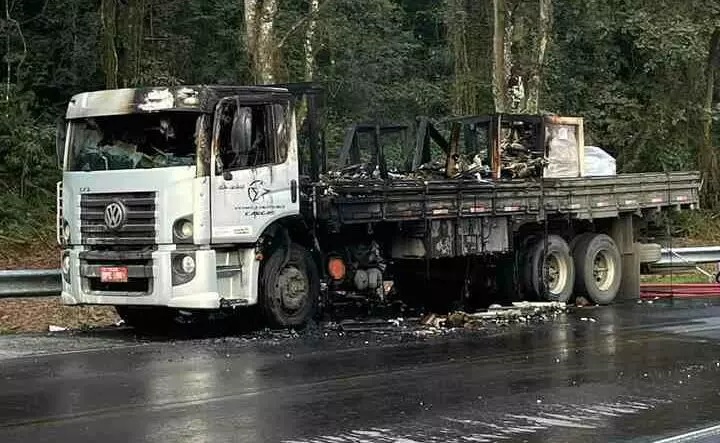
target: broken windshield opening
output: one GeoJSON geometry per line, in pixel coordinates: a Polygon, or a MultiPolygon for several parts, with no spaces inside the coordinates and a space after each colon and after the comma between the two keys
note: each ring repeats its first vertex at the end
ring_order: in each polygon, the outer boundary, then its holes
{"type": "Polygon", "coordinates": [[[120,170],[125,169],[141,169],[196,165],[196,126],[200,117],[197,113],[181,112],[162,112],[149,114],[133,114],[82,119],[72,121],[70,128],[70,154],[68,169],[74,171],[120,170]]]}

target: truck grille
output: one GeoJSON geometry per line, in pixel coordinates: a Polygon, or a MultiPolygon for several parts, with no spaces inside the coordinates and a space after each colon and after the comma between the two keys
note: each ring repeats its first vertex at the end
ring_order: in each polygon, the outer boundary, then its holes
{"type": "Polygon", "coordinates": [[[85,194],[81,195],[81,225],[82,243],[88,245],[105,245],[109,244],[118,245],[147,245],[154,244],[156,239],[156,214],[156,192],[135,192],[133,193],[119,193],[85,194]],[[106,208],[113,203],[119,203],[122,208],[122,221],[118,227],[110,227],[106,222],[106,208]]]}

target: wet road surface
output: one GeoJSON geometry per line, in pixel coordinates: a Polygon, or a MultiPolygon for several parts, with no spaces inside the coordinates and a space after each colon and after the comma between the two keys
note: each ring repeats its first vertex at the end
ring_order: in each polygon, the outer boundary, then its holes
{"type": "Polygon", "coordinates": [[[204,442],[401,443],[521,441],[535,442],[620,441],[651,441],[720,423],[720,305],[696,300],[579,309],[548,323],[491,328],[484,332],[421,337],[391,332],[340,334],[335,332],[179,340],[139,341],[128,331],[0,337],[0,442],[204,442]]]}

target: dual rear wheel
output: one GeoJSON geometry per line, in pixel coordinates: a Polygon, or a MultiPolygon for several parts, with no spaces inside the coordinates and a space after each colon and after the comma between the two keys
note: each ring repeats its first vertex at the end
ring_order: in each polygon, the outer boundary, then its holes
{"type": "Polygon", "coordinates": [[[576,236],[569,245],[561,236],[551,235],[545,240],[540,238],[532,242],[521,257],[521,285],[524,292],[532,298],[552,301],[567,302],[574,296],[583,296],[600,305],[611,303],[617,295],[621,280],[621,258],[619,250],[612,238],[604,234],[587,233],[576,236]]]}

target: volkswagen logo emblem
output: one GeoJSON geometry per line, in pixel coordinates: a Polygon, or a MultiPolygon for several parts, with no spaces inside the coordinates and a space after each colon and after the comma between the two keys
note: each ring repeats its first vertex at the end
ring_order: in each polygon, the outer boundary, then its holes
{"type": "Polygon", "coordinates": [[[110,229],[118,229],[125,223],[126,219],[126,209],[124,205],[120,202],[113,202],[106,206],[104,213],[104,221],[106,226],[110,229]]]}

